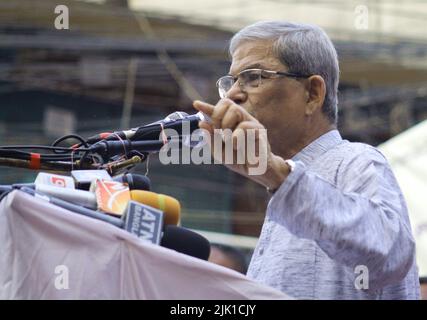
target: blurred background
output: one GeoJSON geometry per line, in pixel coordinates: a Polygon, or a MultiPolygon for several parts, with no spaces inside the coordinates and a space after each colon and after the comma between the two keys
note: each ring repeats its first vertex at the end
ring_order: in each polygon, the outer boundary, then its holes
{"type": "MultiPolygon", "coordinates": [[[[327,0],[294,1],[288,0],[149,0],[95,0],[91,1],[53,0],[0,0],[0,144],[49,144],[61,135],[75,133],[86,136],[112,129],[128,128],[159,120],[177,110],[195,113],[190,104],[195,98],[214,103],[219,99],[214,82],[227,72],[230,62],[227,53],[228,39],[241,27],[261,19],[283,19],[291,21],[318,24],[331,36],[339,54],[341,73],[339,104],[339,128],[344,138],[379,146],[389,159],[407,199],[418,248],[418,260],[422,277],[427,275],[427,169],[427,98],[427,34],[424,29],[427,18],[427,2],[419,0],[395,0],[349,1],[327,0]],[[54,12],[59,4],[68,8],[69,20],[55,21],[63,11],[54,12]]],[[[263,222],[268,198],[265,189],[232,173],[219,165],[161,165],[156,156],[150,156],[149,165],[141,164],[135,169],[139,174],[148,172],[154,191],[171,195],[179,199],[182,205],[182,225],[200,231],[214,243],[239,249],[249,261],[263,222]]],[[[32,182],[38,173],[22,169],[0,167],[0,183],[32,182]]]]}

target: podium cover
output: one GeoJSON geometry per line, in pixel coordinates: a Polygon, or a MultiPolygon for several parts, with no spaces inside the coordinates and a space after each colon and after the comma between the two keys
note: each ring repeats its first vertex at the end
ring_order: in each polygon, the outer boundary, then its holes
{"type": "Polygon", "coordinates": [[[288,296],[276,290],[257,283],[232,270],[146,242],[127,232],[105,222],[86,217],[55,206],[45,201],[16,190],[7,195],[0,204],[0,299],[178,299],[186,300],[191,299],[288,299],[288,296]]]}

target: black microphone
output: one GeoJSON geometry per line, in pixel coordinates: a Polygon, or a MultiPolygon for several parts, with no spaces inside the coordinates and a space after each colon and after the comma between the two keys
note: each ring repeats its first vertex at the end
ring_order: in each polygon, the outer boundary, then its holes
{"type": "Polygon", "coordinates": [[[104,170],[71,170],[71,175],[74,179],[76,188],[83,190],[89,190],[92,183],[95,179],[111,180],[122,183],[127,183],[130,190],[145,190],[149,191],[151,188],[151,181],[146,175],[127,173],[112,177],[104,170]]]}
{"type": "MultiPolygon", "coordinates": [[[[174,140],[180,143],[188,144],[188,139],[193,132],[199,128],[198,123],[201,121],[211,121],[209,117],[200,112],[193,115],[187,115],[183,112],[176,112],[167,117],[166,119],[131,130],[131,135],[128,130],[126,134],[127,140],[119,140],[113,137],[98,142],[89,147],[90,151],[98,154],[105,159],[121,154],[128,154],[132,151],[137,151],[143,153],[157,152],[161,150],[164,145],[172,140],[174,140]],[[164,140],[161,136],[167,129],[164,140]],[[170,133],[175,133],[175,135],[170,135],[170,133]]],[[[201,136],[198,136],[199,141],[193,141],[197,143],[192,145],[191,138],[189,145],[193,146],[197,145],[200,141],[201,136]]]]}
{"type": "Polygon", "coordinates": [[[166,143],[157,139],[158,140],[142,141],[133,141],[129,140],[115,141],[111,141],[103,140],[96,143],[89,148],[91,152],[97,153],[99,155],[104,159],[109,159],[114,156],[124,154],[128,154],[132,151],[137,151],[143,153],[158,152],[166,143]]]}
{"type": "Polygon", "coordinates": [[[196,114],[190,115],[184,112],[178,111],[168,115],[167,118],[145,125],[127,130],[117,131],[113,133],[106,133],[98,134],[87,139],[87,143],[93,144],[100,141],[133,140],[158,140],[161,132],[165,129],[173,129],[177,131],[180,136],[182,133],[183,123],[187,122],[190,126],[190,133],[197,129],[199,121],[211,121],[209,117],[200,111],[196,114]]]}
{"type": "Polygon", "coordinates": [[[161,132],[166,129],[171,129],[177,132],[178,136],[187,135],[191,134],[194,131],[199,128],[198,123],[203,120],[207,121],[207,116],[200,112],[196,114],[191,115],[187,115],[182,112],[178,113],[178,112],[169,116],[164,120],[151,124],[140,127],[136,130],[131,140],[137,141],[140,140],[152,140],[159,139],[161,132]],[[188,129],[189,127],[189,132],[184,132],[186,124],[188,129]],[[180,115],[176,118],[174,115],[180,115]]]}
{"type": "Polygon", "coordinates": [[[130,190],[143,190],[150,191],[151,187],[151,182],[148,176],[137,174],[127,173],[122,175],[113,177],[113,180],[119,182],[128,184],[130,190]]]}
{"type": "Polygon", "coordinates": [[[206,238],[199,234],[185,228],[172,225],[167,225],[164,227],[163,236],[159,245],[179,252],[185,254],[207,261],[209,257],[210,253],[210,243],[206,238]]]}

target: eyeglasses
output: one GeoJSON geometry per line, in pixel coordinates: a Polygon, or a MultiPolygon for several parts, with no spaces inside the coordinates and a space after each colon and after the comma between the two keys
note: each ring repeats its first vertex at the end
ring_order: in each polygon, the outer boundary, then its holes
{"type": "Polygon", "coordinates": [[[297,73],[291,73],[279,71],[275,71],[259,69],[247,69],[242,71],[235,77],[228,75],[219,78],[216,84],[221,98],[225,98],[227,93],[233,86],[237,81],[240,87],[243,91],[248,88],[254,88],[259,87],[262,82],[262,79],[270,79],[276,76],[283,76],[295,78],[307,78],[311,76],[297,73]]]}

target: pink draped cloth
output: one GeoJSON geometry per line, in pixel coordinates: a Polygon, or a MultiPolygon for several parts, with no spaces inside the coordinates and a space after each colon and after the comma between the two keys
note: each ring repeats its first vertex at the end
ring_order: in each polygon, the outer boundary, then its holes
{"type": "Polygon", "coordinates": [[[232,270],[158,246],[143,241],[131,234],[110,224],[71,212],[19,191],[12,191],[0,204],[0,299],[185,299],[288,299],[288,296],[272,288],[259,284],[232,270]]]}

